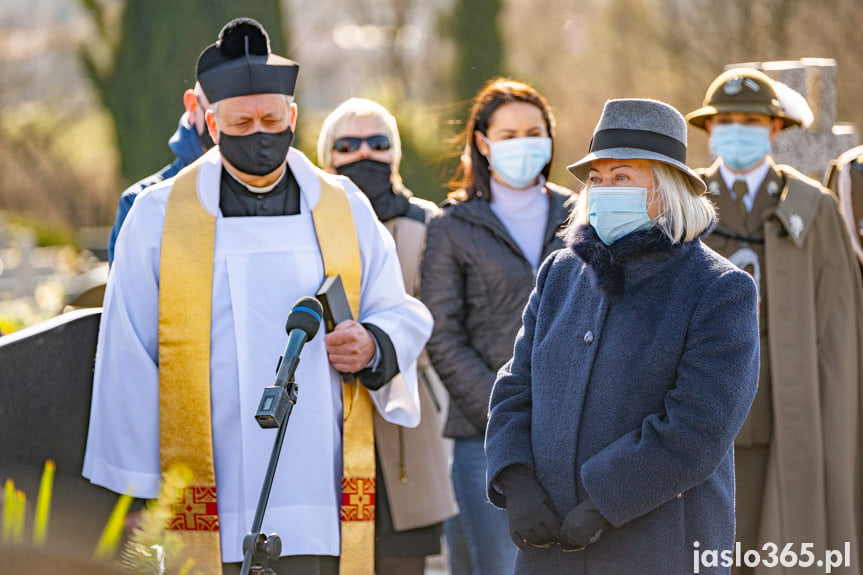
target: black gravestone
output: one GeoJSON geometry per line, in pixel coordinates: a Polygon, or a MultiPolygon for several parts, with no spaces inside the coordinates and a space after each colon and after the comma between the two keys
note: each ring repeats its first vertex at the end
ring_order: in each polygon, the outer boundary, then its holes
{"type": "Polygon", "coordinates": [[[24,535],[25,543],[31,542],[34,510],[44,463],[48,459],[55,461],[56,469],[45,553],[83,557],[91,556],[118,496],[93,484],[81,476],[88,425],[96,345],[101,309],[85,309],[64,314],[35,326],[0,338],[0,486],[11,477],[17,489],[25,493],[27,500],[27,517],[24,535]]]}

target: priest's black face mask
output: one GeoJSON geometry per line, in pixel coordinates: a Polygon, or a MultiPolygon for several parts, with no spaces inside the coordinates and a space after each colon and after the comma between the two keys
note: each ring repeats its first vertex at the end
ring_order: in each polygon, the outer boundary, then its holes
{"type": "Polygon", "coordinates": [[[289,127],[283,131],[275,133],[258,131],[248,135],[234,136],[221,132],[219,136],[219,145],[222,156],[234,167],[244,173],[257,176],[264,176],[273,172],[284,163],[293,138],[293,132],[289,127]]]}
{"type": "Polygon", "coordinates": [[[219,133],[218,142],[221,154],[229,164],[241,172],[257,177],[269,175],[278,169],[285,163],[287,154],[293,139],[292,127],[295,116],[295,112],[289,98],[282,94],[268,93],[229,98],[213,104],[214,119],[219,133]]]}

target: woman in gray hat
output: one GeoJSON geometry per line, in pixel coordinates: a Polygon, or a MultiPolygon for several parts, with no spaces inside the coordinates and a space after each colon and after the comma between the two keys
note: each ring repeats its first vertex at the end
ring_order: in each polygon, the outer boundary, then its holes
{"type": "Polygon", "coordinates": [[[758,376],[759,349],[755,284],[750,277],[704,245],[699,238],[712,224],[714,213],[700,178],[686,166],[686,123],[677,109],[655,100],[628,99],[607,101],[591,142],[589,154],[568,168],[585,185],[565,234],[570,248],[557,251],[544,262],[525,312],[512,359],[500,370],[492,392],[486,441],[489,499],[508,512],[511,537],[519,548],[516,573],[612,573],[616,574],[727,573],[733,560],[734,517],[733,442],[754,397],[758,376]]]}

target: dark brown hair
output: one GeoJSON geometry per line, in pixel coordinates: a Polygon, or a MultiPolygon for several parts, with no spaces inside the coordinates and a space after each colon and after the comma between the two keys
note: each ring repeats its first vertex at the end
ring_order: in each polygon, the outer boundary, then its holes
{"type": "Polygon", "coordinates": [[[526,102],[539,108],[545,121],[548,133],[552,140],[552,157],[541,173],[547,179],[549,175],[554,155],[554,132],[555,122],[550,108],[544,97],[528,84],[507,78],[499,77],[488,81],[474,98],[469,119],[463,131],[457,139],[458,145],[469,157],[469,165],[463,160],[449,183],[450,193],[447,197],[461,201],[465,201],[475,197],[482,197],[488,202],[491,196],[489,164],[487,158],[480,153],[475,142],[475,131],[486,134],[489,127],[489,121],[493,113],[504,104],[515,102],[526,102]]]}

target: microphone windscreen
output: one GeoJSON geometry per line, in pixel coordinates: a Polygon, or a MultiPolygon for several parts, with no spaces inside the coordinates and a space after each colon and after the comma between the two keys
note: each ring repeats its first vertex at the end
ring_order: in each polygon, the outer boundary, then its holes
{"type": "Polygon", "coordinates": [[[299,299],[294,305],[287,319],[286,326],[286,330],[289,334],[293,329],[299,329],[306,333],[308,340],[312,340],[317,332],[322,320],[323,309],[321,304],[316,298],[307,296],[299,299]]]}

